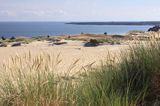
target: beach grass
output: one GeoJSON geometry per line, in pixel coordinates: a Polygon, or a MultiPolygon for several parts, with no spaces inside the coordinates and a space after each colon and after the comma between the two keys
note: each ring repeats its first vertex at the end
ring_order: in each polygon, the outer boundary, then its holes
{"type": "Polygon", "coordinates": [[[16,37],[12,38],[7,38],[4,40],[1,39],[0,42],[5,43],[19,42],[26,44],[33,42],[34,40],[30,38],[26,37],[16,37]]]}
{"type": "Polygon", "coordinates": [[[98,68],[95,69],[90,72],[88,72],[84,78],[80,81],[79,87],[76,87],[77,91],[77,101],[78,105],[83,106],[89,106],[87,105],[96,106],[127,106],[152,105],[156,104],[158,100],[159,96],[159,90],[160,84],[159,75],[160,63],[159,61],[160,57],[159,52],[160,54],[160,43],[156,41],[149,41],[151,42],[144,43],[140,45],[135,45],[130,47],[129,52],[130,53],[122,51],[121,56],[117,58],[110,58],[98,68]]]}
{"type": "Polygon", "coordinates": [[[34,57],[31,56],[31,54],[29,54],[22,57],[16,56],[16,57],[11,59],[11,60],[8,64],[1,67],[1,75],[0,88],[0,92],[1,96],[0,97],[0,101],[1,105],[9,106],[16,105],[27,105],[31,106],[42,105],[56,105],[61,98],[60,97],[61,93],[62,93],[60,89],[62,89],[61,84],[61,80],[55,73],[56,68],[60,61],[59,59],[58,61],[58,57],[54,60],[52,59],[50,55],[41,55],[34,57]]]}
{"type": "MultiPolygon", "coordinates": [[[[159,90],[160,86],[160,82],[159,78],[160,74],[159,70],[160,68],[160,45],[159,41],[152,40],[145,42],[139,42],[141,44],[131,45],[128,50],[122,50],[119,57],[114,57],[109,52],[105,62],[102,62],[100,66],[89,69],[82,73],[78,73],[74,76],[72,76],[68,73],[62,76],[62,75],[57,74],[59,62],[63,61],[59,59],[59,55],[53,56],[50,54],[43,54],[33,57],[31,53],[24,56],[20,56],[12,57],[10,61],[2,66],[0,69],[0,105],[9,106],[22,106],[20,105],[29,106],[137,106],[156,103],[160,94],[159,90]]],[[[77,63],[75,62],[73,66],[77,63]]]]}

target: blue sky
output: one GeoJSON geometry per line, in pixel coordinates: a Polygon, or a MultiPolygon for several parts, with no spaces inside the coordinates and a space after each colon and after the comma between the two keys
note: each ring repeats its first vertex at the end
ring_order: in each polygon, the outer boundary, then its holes
{"type": "Polygon", "coordinates": [[[0,21],[160,21],[160,0],[0,0],[0,21]]]}

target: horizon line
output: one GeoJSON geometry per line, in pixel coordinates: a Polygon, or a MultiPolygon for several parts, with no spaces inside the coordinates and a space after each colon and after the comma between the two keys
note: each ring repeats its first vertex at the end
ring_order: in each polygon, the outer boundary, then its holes
{"type": "Polygon", "coordinates": [[[0,21],[1,22],[160,22],[160,20],[158,21],[0,21]]]}

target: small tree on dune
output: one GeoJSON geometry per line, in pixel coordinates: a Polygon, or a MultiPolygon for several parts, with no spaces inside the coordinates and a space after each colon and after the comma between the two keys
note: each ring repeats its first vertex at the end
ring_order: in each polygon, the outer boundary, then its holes
{"type": "Polygon", "coordinates": [[[104,35],[107,35],[107,32],[104,32],[104,35]]]}
{"type": "Polygon", "coordinates": [[[9,39],[12,40],[17,39],[13,36],[9,39]]]}
{"type": "Polygon", "coordinates": [[[2,40],[6,40],[6,39],[3,35],[1,38],[2,40]]]}

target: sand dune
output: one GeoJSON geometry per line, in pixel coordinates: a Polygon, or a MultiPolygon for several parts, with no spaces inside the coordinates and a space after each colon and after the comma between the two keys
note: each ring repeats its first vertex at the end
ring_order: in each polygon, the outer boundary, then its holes
{"type": "Polygon", "coordinates": [[[77,60],[78,60],[75,67],[74,68],[74,72],[75,70],[77,71],[81,69],[81,68],[93,63],[93,66],[98,65],[99,65],[100,62],[105,60],[105,58],[107,58],[108,51],[112,54],[117,54],[122,50],[127,47],[129,46],[125,45],[109,45],[94,47],[83,47],[83,42],[81,41],[71,41],[67,40],[67,44],[63,45],[61,45],[55,46],[57,45],[51,46],[49,42],[45,41],[36,41],[26,45],[23,45],[19,47],[5,47],[0,48],[0,63],[6,62],[12,56],[13,58],[16,54],[17,55],[21,56],[30,52],[33,56],[42,53],[48,53],[54,56],[53,57],[53,58],[60,54],[60,60],[62,60],[61,64],[60,62],[60,67],[62,72],[68,68],[77,60]]]}

